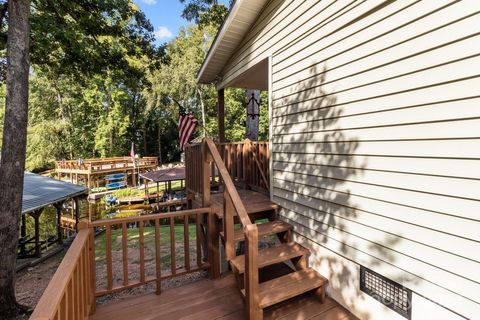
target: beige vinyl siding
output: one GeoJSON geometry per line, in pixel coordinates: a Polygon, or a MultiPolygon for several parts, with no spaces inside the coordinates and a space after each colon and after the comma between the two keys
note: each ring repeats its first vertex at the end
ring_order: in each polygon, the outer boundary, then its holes
{"type": "MultiPolygon", "coordinates": [[[[281,216],[294,225],[299,237],[316,250],[311,260],[314,266],[323,264],[322,251],[326,250],[342,259],[366,266],[405,285],[419,295],[464,317],[474,319],[480,314],[480,20],[480,2],[472,0],[458,1],[412,1],[376,2],[320,1],[311,6],[299,1],[298,9],[289,13],[285,9],[281,14],[292,19],[284,23],[298,23],[297,33],[277,29],[267,21],[257,27],[267,29],[277,36],[242,48],[225,70],[224,84],[268,55],[272,54],[272,119],[273,199],[282,206],[281,216]],[[324,13],[308,17],[313,12],[324,13]]],[[[358,274],[352,273],[338,278],[347,284],[357,281],[358,274]]],[[[340,285],[334,285],[334,295],[341,295],[340,285]]],[[[355,301],[343,301],[355,310],[355,301]]]]}
{"type": "Polygon", "coordinates": [[[410,288],[414,292],[413,319],[477,319],[480,314],[480,0],[403,0],[399,1],[367,0],[271,0],[264,8],[257,20],[223,70],[219,87],[225,87],[258,63],[270,57],[271,144],[273,199],[283,208],[279,214],[295,227],[296,238],[313,251],[309,262],[330,280],[330,294],[361,317],[371,319],[399,319],[398,315],[358,291],[358,265],[363,265],[410,288]]]}
{"type": "Polygon", "coordinates": [[[384,1],[378,0],[359,1],[351,0],[343,0],[339,1],[329,0],[324,1],[314,0],[272,0],[265,8],[255,24],[242,42],[236,55],[231,58],[224,69],[219,87],[227,86],[231,81],[256,64],[260,62],[275,52],[297,41],[300,36],[314,32],[322,27],[330,28],[330,22],[337,21],[347,23],[349,18],[347,14],[360,14],[373,8],[384,1]]]}

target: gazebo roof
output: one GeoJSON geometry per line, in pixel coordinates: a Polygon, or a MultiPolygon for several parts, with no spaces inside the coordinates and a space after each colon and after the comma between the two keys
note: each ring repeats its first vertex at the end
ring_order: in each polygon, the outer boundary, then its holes
{"type": "Polygon", "coordinates": [[[157,182],[164,182],[181,180],[185,179],[185,167],[183,166],[181,167],[177,167],[162,169],[155,171],[140,174],[140,178],[141,177],[150,181],[157,182]]]}
{"type": "Polygon", "coordinates": [[[25,171],[22,206],[22,215],[61,201],[88,193],[88,189],[86,187],[54,179],[25,171]]]}

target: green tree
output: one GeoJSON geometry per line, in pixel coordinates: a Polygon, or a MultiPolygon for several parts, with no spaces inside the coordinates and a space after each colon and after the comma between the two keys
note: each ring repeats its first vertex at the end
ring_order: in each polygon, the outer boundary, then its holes
{"type": "Polygon", "coordinates": [[[0,258],[0,316],[7,318],[12,317],[26,309],[16,302],[15,291],[15,274],[16,256],[19,228],[19,221],[21,214],[27,131],[28,103],[29,51],[29,26],[30,0],[18,0],[9,2],[9,20],[7,54],[6,99],[3,134],[3,139],[0,163],[0,219],[0,258]]]}
{"type": "MultiPolygon", "coordinates": [[[[179,0],[184,6],[182,13],[182,17],[189,21],[194,22],[201,28],[208,26],[213,26],[217,29],[223,22],[228,13],[228,7],[224,4],[216,0],[179,0]]],[[[231,6],[231,0],[228,5],[231,6]]]]}

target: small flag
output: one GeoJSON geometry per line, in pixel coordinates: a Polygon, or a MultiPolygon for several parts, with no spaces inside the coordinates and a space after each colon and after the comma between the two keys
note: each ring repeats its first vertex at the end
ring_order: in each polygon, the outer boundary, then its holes
{"type": "Polygon", "coordinates": [[[136,167],[135,158],[134,145],[133,141],[131,145],[131,150],[130,154],[133,164],[134,169],[136,167]]]}
{"type": "Polygon", "coordinates": [[[180,109],[179,128],[179,140],[180,148],[184,150],[184,147],[189,141],[198,123],[198,120],[194,117],[192,113],[186,113],[184,109],[182,108],[180,109]]]}

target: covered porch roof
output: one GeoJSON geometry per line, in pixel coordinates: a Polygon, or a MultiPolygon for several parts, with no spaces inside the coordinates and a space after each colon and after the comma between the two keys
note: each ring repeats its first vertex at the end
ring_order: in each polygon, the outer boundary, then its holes
{"type": "MultiPolygon", "coordinates": [[[[202,84],[211,84],[216,82],[221,77],[221,73],[227,63],[247,33],[256,21],[263,8],[268,1],[266,0],[235,0],[229,14],[222,25],[197,75],[197,83],[202,84]]],[[[234,87],[253,88],[257,89],[267,90],[268,84],[268,77],[266,72],[268,65],[267,61],[263,61],[249,70],[246,74],[242,75],[228,86],[234,87]],[[263,76],[257,77],[253,75],[261,75],[263,76]]]]}

